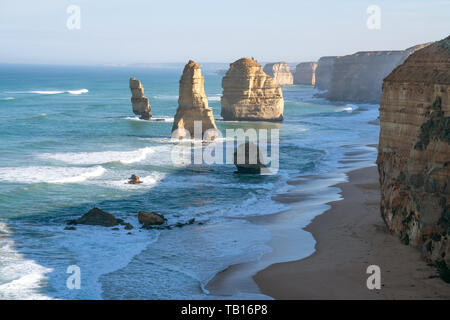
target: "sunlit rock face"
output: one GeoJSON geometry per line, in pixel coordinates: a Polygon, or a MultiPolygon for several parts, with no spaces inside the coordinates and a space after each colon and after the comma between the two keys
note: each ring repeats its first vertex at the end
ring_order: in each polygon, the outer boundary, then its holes
{"type": "Polygon", "coordinates": [[[130,89],[132,94],[131,100],[132,104],[132,109],[135,115],[140,115],[141,120],[142,119],[148,120],[152,117],[152,113],[148,98],[144,96],[144,89],[140,81],[132,77],[129,82],[130,89]]]}
{"type": "Polygon", "coordinates": [[[294,83],[297,84],[306,85],[310,85],[314,86],[316,82],[316,75],[317,63],[315,62],[302,62],[304,63],[299,63],[296,67],[296,71],[294,75],[294,83]]]}
{"type": "Polygon", "coordinates": [[[184,69],[179,85],[179,93],[178,108],[174,119],[174,123],[172,128],[172,132],[176,132],[177,138],[185,138],[188,132],[191,138],[198,138],[208,140],[214,139],[217,134],[217,130],[212,111],[208,106],[208,101],[204,89],[204,78],[202,74],[200,65],[190,60],[184,69]],[[195,136],[195,126],[196,122],[198,127],[197,135],[202,136],[195,136]]]}
{"type": "Polygon", "coordinates": [[[283,121],[284,101],[282,91],[280,85],[270,76],[263,71],[261,65],[256,61],[250,58],[242,58],[231,64],[229,69],[222,80],[223,94],[221,100],[221,114],[224,120],[264,121],[283,121]]]}
{"type": "Polygon", "coordinates": [[[315,71],[315,88],[316,88],[323,91],[329,89],[330,84],[333,71],[334,63],[337,57],[335,56],[325,56],[327,57],[322,57],[318,60],[317,67],[315,71]]]}
{"type": "Polygon", "coordinates": [[[290,72],[290,68],[288,64],[284,62],[277,62],[279,63],[274,63],[266,64],[264,67],[263,71],[267,74],[274,78],[275,82],[281,86],[285,86],[292,85],[294,82],[292,73],[290,72]]]}
{"type": "Polygon", "coordinates": [[[414,47],[399,51],[373,51],[361,52],[336,58],[333,67],[333,71],[326,98],[332,101],[345,101],[356,102],[379,103],[381,94],[383,79],[399,65],[403,63],[409,55],[425,46],[426,45],[419,45],[414,47]]]}
{"type": "Polygon", "coordinates": [[[406,61],[384,79],[380,107],[380,134],[378,162],[381,188],[381,214],[390,230],[401,238],[404,243],[419,247],[427,260],[439,266],[441,270],[447,270],[450,265],[449,240],[450,216],[450,37],[414,52],[406,61]]]}

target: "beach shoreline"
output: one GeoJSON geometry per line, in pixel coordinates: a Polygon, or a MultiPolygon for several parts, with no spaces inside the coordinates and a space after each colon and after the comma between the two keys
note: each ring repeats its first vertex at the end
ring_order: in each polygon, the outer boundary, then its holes
{"type": "Polygon", "coordinates": [[[369,167],[348,172],[349,181],[335,186],[341,189],[343,199],[329,203],[332,207],[316,217],[303,229],[311,233],[316,241],[314,253],[308,257],[295,261],[272,264],[252,276],[262,294],[278,299],[450,299],[450,285],[438,278],[436,269],[427,265],[422,259],[418,249],[401,244],[400,240],[389,233],[381,217],[379,209],[380,196],[378,180],[378,172],[376,167],[369,167]],[[370,275],[365,272],[370,265],[378,265],[381,270],[381,280],[382,286],[380,290],[368,290],[366,283],[367,279],[370,275]]]}

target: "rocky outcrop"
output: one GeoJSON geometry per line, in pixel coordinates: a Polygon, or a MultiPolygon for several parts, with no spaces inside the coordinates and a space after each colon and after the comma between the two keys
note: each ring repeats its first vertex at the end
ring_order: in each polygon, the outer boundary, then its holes
{"type": "Polygon", "coordinates": [[[70,224],[75,224],[94,225],[99,226],[110,227],[118,225],[120,221],[113,216],[113,215],[109,213],[95,207],[85,214],[80,218],[72,221],[71,222],[70,224]]]}
{"type": "Polygon", "coordinates": [[[133,174],[131,174],[133,175],[129,178],[127,183],[130,184],[139,184],[143,183],[137,175],[133,174]]]}
{"type": "Polygon", "coordinates": [[[284,101],[281,88],[272,77],[268,76],[262,69],[260,64],[251,58],[242,58],[231,64],[229,69],[222,81],[223,94],[221,100],[221,114],[224,120],[264,121],[283,121],[284,101]]]}
{"type": "Polygon", "coordinates": [[[333,71],[334,67],[334,63],[337,57],[335,56],[327,56],[325,57],[321,57],[318,61],[316,70],[315,75],[315,88],[316,88],[323,91],[329,89],[330,84],[333,71]]]}
{"type": "Polygon", "coordinates": [[[194,139],[194,131],[195,123],[201,124],[201,129],[197,134],[202,136],[195,137],[199,139],[209,140],[214,139],[217,133],[217,129],[215,123],[212,111],[208,106],[208,101],[204,89],[204,78],[202,74],[200,65],[191,60],[190,60],[184,69],[179,85],[179,93],[178,108],[174,119],[174,123],[172,128],[172,132],[176,131],[177,138],[182,138],[186,136],[186,130],[190,135],[194,139]]]}
{"type": "Polygon", "coordinates": [[[294,83],[297,84],[306,85],[310,85],[314,86],[316,82],[316,73],[317,63],[315,62],[302,62],[304,63],[299,63],[296,67],[296,71],[294,75],[294,83]]]}
{"type": "Polygon", "coordinates": [[[280,62],[276,63],[270,63],[265,65],[263,71],[267,74],[274,78],[274,79],[278,85],[283,86],[292,85],[294,81],[292,73],[290,72],[290,68],[288,64],[284,62],[280,62]]]}
{"type": "Polygon", "coordinates": [[[139,211],[138,215],[138,219],[139,223],[143,224],[144,227],[146,227],[154,225],[160,225],[165,223],[166,219],[161,215],[157,213],[151,212],[139,211]]]}
{"type": "Polygon", "coordinates": [[[266,167],[261,153],[259,147],[255,143],[251,142],[247,142],[238,146],[234,154],[233,160],[236,167],[239,173],[248,174],[260,174],[262,169],[266,167]]]}
{"type": "Polygon", "coordinates": [[[423,48],[423,44],[401,51],[378,51],[358,52],[354,54],[340,57],[337,57],[334,64],[332,76],[328,91],[325,97],[332,101],[366,102],[369,103],[379,103],[380,99],[383,79],[396,67],[404,62],[409,55],[419,49],[423,48]]]}
{"type": "Polygon", "coordinates": [[[152,116],[152,112],[150,106],[148,98],[144,96],[144,89],[140,81],[132,77],[130,80],[130,88],[132,95],[131,99],[132,107],[134,114],[139,115],[141,119],[149,120],[152,116]]]}
{"type": "Polygon", "coordinates": [[[449,272],[450,261],[449,242],[450,220],[450,37],[413,53],[405,62],[384,79],[380,108],[380,134],[378,162],[381,188],[381,213],[390,230],[401,238],[403,242],[421,248],[426,259],[439,267],[442,275],[449,272]]]}

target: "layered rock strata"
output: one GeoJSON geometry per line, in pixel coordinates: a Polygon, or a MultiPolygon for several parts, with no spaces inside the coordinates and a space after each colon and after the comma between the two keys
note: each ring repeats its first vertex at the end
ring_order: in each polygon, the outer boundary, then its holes
{"type": "Polygon", "coordinates": [[[130,88],[132,95],[131,99],[132,107],[134,114],[139,115],[141,119],[149,120],[152,116],[152,113],[148,98],[144,96],[144,89],[140,81],[132,77],[130,80],[130,88]]]}
{"type": "Polygon", "coordinates": [[[306,85],[310,85],[314,86],[316,82],[316,75],[317,63],[315,62],[302,62],[304,63],[299,63],[296,67],[296,71],[294,75],[294,83],[297,84],[306,85]]]}
{"type": "Polygon", "coordinates": [[[318,60],[317,65],[317,67],[315,73],[315,88],[316,88],[323,91],[329,89],[330,84],[334,66],[334,63],[337,57],[335,56],[325,56],[327,57],[322,57],[318,60]]]}
{"type": "Polygon", "coordinates": [[[274,78],[277,84],[281,86],[285,86],[292,85],[294,82],[292,73],[290,72],[290,68],[288,64],[284,62],[280,62],[276,63],[270,63],[265,65],[263,71],[267,74],[274,78]]]}
{"type": "Polygon", "coordinates": [[[222,80],[223,94],[221,100],[221,114],[224,120],[264,121],[283,121],[284,101],[281,88],[273,78],[264,73],[260,64],[251,58],[242,58],[231,64],[229,69],[222,80]]]}
{"type": "Polygon", "coordinates": [[[215,138],[217,134],[217,130],[212,111],[208,106],[208,101],[204,89],[204,78],[202,74],[200,65],[190,60],[184,69],[179,84],[179,91],[178,108],[174,119],[174,123],[172,129],[172,133],[176,132],[177,138],[184,138],[189,133],[191,138],[210,140],[215,138]],[[198,128],[197,133],[195,129],[196,124],[198,128]]]}
{"type": "Polygon", "coordinates": [[[340,101],[378,103],[380,100],[383,80],[394,68],[403,63],[409,55],[419,49],[423,48],[424,44],[401,51],[375,51],[361,52],[336,58],[334,63],[332,76],[328,91],[325,97],[332,101],[340,101]]]}
{"type": "Polygon", "coordinates": [[[380,134],[378,162],[381,188],[381,213],[389,229],[400,237],[404,243],[419,247],[427,260],[438,266],[442,276],[446,273],[449,277],[450,256],[449,247],[450,215],[450,36],[412,54],[405,62],[384,79],[380,108],[380,134]]]}

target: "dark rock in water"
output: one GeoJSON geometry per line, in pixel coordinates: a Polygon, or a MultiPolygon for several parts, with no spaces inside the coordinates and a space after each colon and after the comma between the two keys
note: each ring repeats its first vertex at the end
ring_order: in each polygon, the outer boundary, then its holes
{"type": "Polygon", "coordinates": [[[76,227],[70,226],[72,227],[65,227],[64,230],[76,230],[76,227]]]}
{"type": "Polygon", "coordinates": [[[163,215],[157,214],[159,213],[151,212],[139,211],[138,216],[138,221],[146,227],[154,225],[159,225],[164,224],[166,220],[163,215]]]}
{"type": "Polygon", "coordinates": [[[101,226],[110,227],[118,225],[118,222],[116,218],[111,214],[107,212],[101,210],[97,208],[92,208],[89,212],[85,214],[80,218],[76,220],[74,220],[75,224],[94,225],[101,226]]]}
{"type": "Polygon", "coordinates": [[[120,229],[116,227],[117,228],[112,228],[113,231],[119,231],[120,229]]]}
{"type": "Polygon", "coordinates": [[[129,179],[128,184],[140,184],[144,182],[139,180],[141,179],[137,176],[137,175],[133,174],[129,179]]]}
{"type": "Polygon", "coordinates": [[[132,230],[133,228],[133,226],[129,223],[125,223],[122,225],[125,225],[124,229],[127,230],[132,230]]]}
{"type": "Polygon", "coordinates": [[[266,167],[263,162],[262,156],[258,146],[251,142],[246,142],[246,143],[239,145],[236,150],[234,154],[234,163],[238,169],[238,173],[249,174],[261,174],[261,169],[266,167]]]}
{"type": "Polygon", "coordinates": [[[194,224],[195,222],[195,218],[193,218],[189,220],[188,223],[189,224],[194,224]]]}

